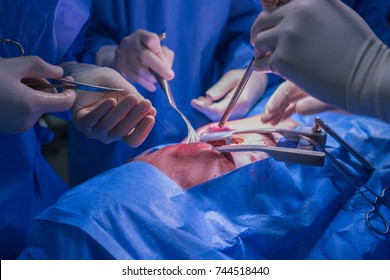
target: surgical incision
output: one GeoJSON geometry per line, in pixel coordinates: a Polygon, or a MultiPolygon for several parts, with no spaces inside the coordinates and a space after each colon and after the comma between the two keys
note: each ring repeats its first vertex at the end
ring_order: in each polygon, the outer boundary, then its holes
{"type": "MultiPolygon", "coordinates": [[[[158,168],[173,180],[173,181],[184,189],[193,186],[203,183],[242,166],[268,157],[267,154],[259,152],[221,153],[215,150],[213,146],[223,145],[223,142],[216,141],[213,143],[206,143],[178,144],[165,147],[153,153],[136,158],[135,161],[143,161],[153,165],[158,168]]],[[[227,124],[227,129],[240,129],[259,128],[274,127],[260,122],[260,116],[257,115],[252,117],[229,122],[227,124]]],[[[277,142],[272,134],[265,135],[261,134],[241,134],[233,137],[232,142],[237,144],[248,141],[259,141],[266,145],[276,145],[277,142]]],[[[291,120],[286,120],[277,125],[278,128],[292,129],[297,126],[297,123],[291,120]]],[[[213,123],[198,129],[197,133],[199,134],[212,131],[217,125],[213,123]]]]}

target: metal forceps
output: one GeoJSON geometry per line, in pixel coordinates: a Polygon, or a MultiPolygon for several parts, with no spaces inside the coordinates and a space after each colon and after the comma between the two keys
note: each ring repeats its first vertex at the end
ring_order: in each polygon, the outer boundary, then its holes
{"type": "Polygon", "coordinates": [[[313,128],[305,127],[298,130],[294,130],[274,128],[268,128],[240,129],[224,131],[216,131],[202,134],[200,138],[201,142],[205,142],[213,145],[216,150],[223,153],[226,152],[250,152],[261,151],[266,153],[278,161],[318,166],[323,166],[325,157],[324,152],[312,150],[313,146],[305,141],[301,141],[302,135],[314,139],[318,143],[325,144],[327,134],[323,131],[313,131],[313,128]],[[246,134],[273,134],[276,133],[282,137],[278,139],[284,139],[289,142],[298,144],[296,148],[277,146],[273,146],[256,143],[257,144],[246,144],[246,142],[238,144],[232,143],[233,135],[246,134]],[[216,145],[217,143],[222,145],[216,145]]]}
{"type": "MultiPolygon", "coordinates": [[[[22,82],[26,85],[32,88],[37,90],[52,89],[73,89],[86,91],[93,92],[100,92],[104,93],[113,92],[119,92],[124,91],[124,89],[108,87],[89,84],[70,80],[64,78],[60,78],[51,80],[59,82],[57,83],[47,83],[36,81],[31,81],[22,82]]],[[[25,52],[23,46],[19,42],[9,39],[0,39],[0,43],[9,43],[14,45],[18,47],[20,53],[19,56],[24,56],[25,52]]]]}
{"type": "Polygon", "coordinates": [[[246,69],[246,70],[237,87],[233,95],[231,100],[228,105],[228,106],[225,111],[218,124],[219,127],[223,127],[232,113],[235,106],[241,94],[247,83],[253,72],[253,63],[255,59],[255,57],[253,57],[250,62],[246,69]]]}
{"type": "MultiPolygon", "coordinates": [[[[374,232],[380,235],[385,235],[389,233],[389,226],[388,222],[382,214],[378,208],[382,205],[387,206],[390,210],[390,200],[386,196],[387,192],[390,192],[390,186],[385,188],[384,188],[380,196],[360,180],[352,176],[344,165],[341,163],[321,145],[313,139],[302,135],[301,137],[306,140],[313,145],[319,150],[325,153],[325,155],[335,167],[370,205],[373,208],[367,212],[365,216],[365,220],[369,228],[374,232]],[[361,188],[363,188],[371,194],[375,198],[372,200],[363,192],[361,188]]],[[[339,141],[338,140],[338,135],[333,132],[321,119],[317,118],[315,124],[327,131],[331,136],[336,135],[335,140],[339,141]]],[[[354,149],[344,141],[338,142],[349,151],[354,149]]],[[[360,160],[364,157],[355,156],[356,150],[355,153],[352,153],[355,157],[357,159],[367,167],[367,162],[364,158],[364,161],[360,160]]],[[[372,164],[368,164],[368,169],[373,168],[372,164]]]]}
{"type": "Polygon", "coordinates": [[[94,92],[104,93],[113,92],[121,92],[125,89],[108,87],[103,86],[93,85],[85,83],[74,81],[63,78],[58,78],[52,80],[56,81],[61,83],[60,84],[56,84],[50,83],[52,84],[36,83],[27,83],[29,82],[23,83],[30,87],[35,89],[40,90],[48,88],[65,89],[74,89],[83,91],[94,92]]]}

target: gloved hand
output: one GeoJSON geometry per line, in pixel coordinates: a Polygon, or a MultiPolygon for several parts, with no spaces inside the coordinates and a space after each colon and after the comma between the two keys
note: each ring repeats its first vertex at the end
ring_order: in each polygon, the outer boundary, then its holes
{"type": "MultiPolygon", "coordinates": [[[[232,70],[228,72],[212,87],[206,92],[206,96],[202,96],[192,100],[190,105],[204,114],[212,121],[219,121],[225,111],[238,84],[244,74],[245,70],[239,69],[237,70],[232,70]]],[[[241,118],[247,115],[250,110],[258,101],[264,93],[268,80],[265,74],[258,72],[254,72],[243,91],[231,115],[231,119],[241,118]]]]}
{"type": "Polygon", "coordinates": [[[16,58],[4,59],[0,59],[0,133],[14,133],[24,131],[30,128],[36,123],[43,113],[64,111],[71,107],[76,97],[76,90],[65,90],[60,93],[45,92],[39,90],[35,90],[22,83],[22,80],[27,79],[30,81],[48,82],[43,78],[58,78],[62,76],[63,72],[62,68],[57,66],[51,65],[39,58],[34,56],[25,56],[16,58]]]}
{"type": "Polygon", "coordinates": [[[289,81],[285,81],[276,90],[270,98],[266,104],[264,113],[261,117],[262,123],[268,123],[268,122],[272,125],[277,125],[279,122],[289,118],[292,114],[296,113],[304,115],[313,114],[335,109],[333,107],[311,96],[304,92],[298,87],[289,81]]]}
{"type": "Polygon", "coordinates": [[[131,82],[136,82],[148,91],[153,92],[156,90],[156,80],[150,71],[150,69],[164,78],[171,81],[174,77],[172,66],[174,58],[174,54],[171,50],[164,46],[161,46],[160,40],[157,34],[149,32],[145,30],[138,30],[130,35],[122,39],[119,46],[103,46],[98,52],[96,58],[96,65],[112,67],[122,74],[125,78],[131,82]]]}
{"type": "Polygon", "coordinates": [[[255,70],[260,71],[269,71],[279,74],[297,85],[306,92],[327,103],[354,113],[370,115],[390,122],[390,110],[388,110],[390,103],[389,92],[390,86],[389,51],[385,45],[377,38],[361,17],[339,0],[293,0],[288,3],[277,8],[263,11],[258,18],[252,28],[251,39],[255,47],[255,70]]]}
{"type": "Polygon", "coordinates": [[[150,101],[142,97],[132,85],[128,82],[117,72],[110,68],[93,65],[74,63],[72,62],[63,64],[65,71],[70,73],[76,81],[98,85],[103,85],[118,88],[124,88],[125,92],[100,93],[84,91],[79,91],[77,97],[76,101],[72,109],[73,113],[73,122],[76,128],[85,134],[87,137],[97,139],[104,143],[110,143],[122,139],[131,147],[137,147],[145,140],[154,125],[156,112],[150,101]]]}

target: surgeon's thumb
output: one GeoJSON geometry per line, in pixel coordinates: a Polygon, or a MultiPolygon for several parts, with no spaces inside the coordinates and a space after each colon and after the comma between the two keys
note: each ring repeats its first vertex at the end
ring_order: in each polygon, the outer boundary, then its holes
{"type": "Polygon", "coordinates": [[[76,99],[76,89],[67,89],[59,93],[49,93],[41,91],[37,91],[37,96],[36,101],[37,110],[43,113],[58,112],[65,111],[71,108],[74,103],[76,99]]]}
{"type": "Polygon", "coordinates": [[[18,58],[17,63],[23,64],[23,67],[20,67],[21,71],[21,78],[57,78],[61,77],[63,73],[63,69],[59,66],[53,65],[48,63],[39,57],[35,56],[27,56],[18,58]]]}

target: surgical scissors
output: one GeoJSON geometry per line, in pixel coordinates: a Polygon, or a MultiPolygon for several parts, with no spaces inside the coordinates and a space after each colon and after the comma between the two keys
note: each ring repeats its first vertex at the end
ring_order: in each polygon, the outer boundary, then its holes
{"type": "MultiPolygon", "coordinates": [[[[93,92],[100,92],[104,93],[113,92],[121,92],[125,90],[120,88],[115,88],[103,86],[84,83],[63,78],[53,79],[53,80],[59,82],[58,84],[39,82],[41,81],[30,81],[28,78],[27,81],[21,81],[26,85],[32,88],[37,90],[52,89],[73,89],[86,91],[93,92]]],[[[0,39],[0,43],[9,43],[14,45],[18,47],[20,52],[19,56],[24,56],[25,52],[23,46],[19,42],[9,39],[0,39]]]]}
{"type": "Polygon", "coordinates": [[[68,79],[62,78],[58,78],[52,80],[56,81],[61,83],[60,84],[56,84],[52,83],[48,84],[47,83],[31,82],[22,82],[26,85],[34,89],[39,90],[49,89],[53,88],[60,89],[74,89],[82,91],[95,92],[105,93],[112,92],[123,92],[124,90],[125,89],[108,87],[103,86],[93,85],[85,83],[74,81],[68,79]]]}
{"type": "MultiPolygon", "coordinates": [[[[324,153],[326,157],[334,166],[348,181],[370,205],[373,208],[367,212],[365,216],[366,223],[370,229],[376,233],[381,235],[385,235],[389,233],[389,225],[387,221],[380,211],[379,209],[381,205],[387,206],[390,210],[390,200],[386,196],[386,194],[390,189],[389,187],[384,188],[380,196],[369,187],[358,179],[353,177],[349,172],[345,166],[341,163],[330,153],[321,145],[313,139],[303,135],[300,136],[319,150],[324,153]],[[371,194],[375,198],[372,200],[365,194],[361,188],[363,188],[371,194]],[[378,228],[379,224],[383,224],[381,228],[378,228]]],[[[317,124],[321,123],[321,125],[327,125],[320,120],[322,122],[316,122],[317,124]]],[[[349,145],[343,141],[342,146],[349,145]]]]}

